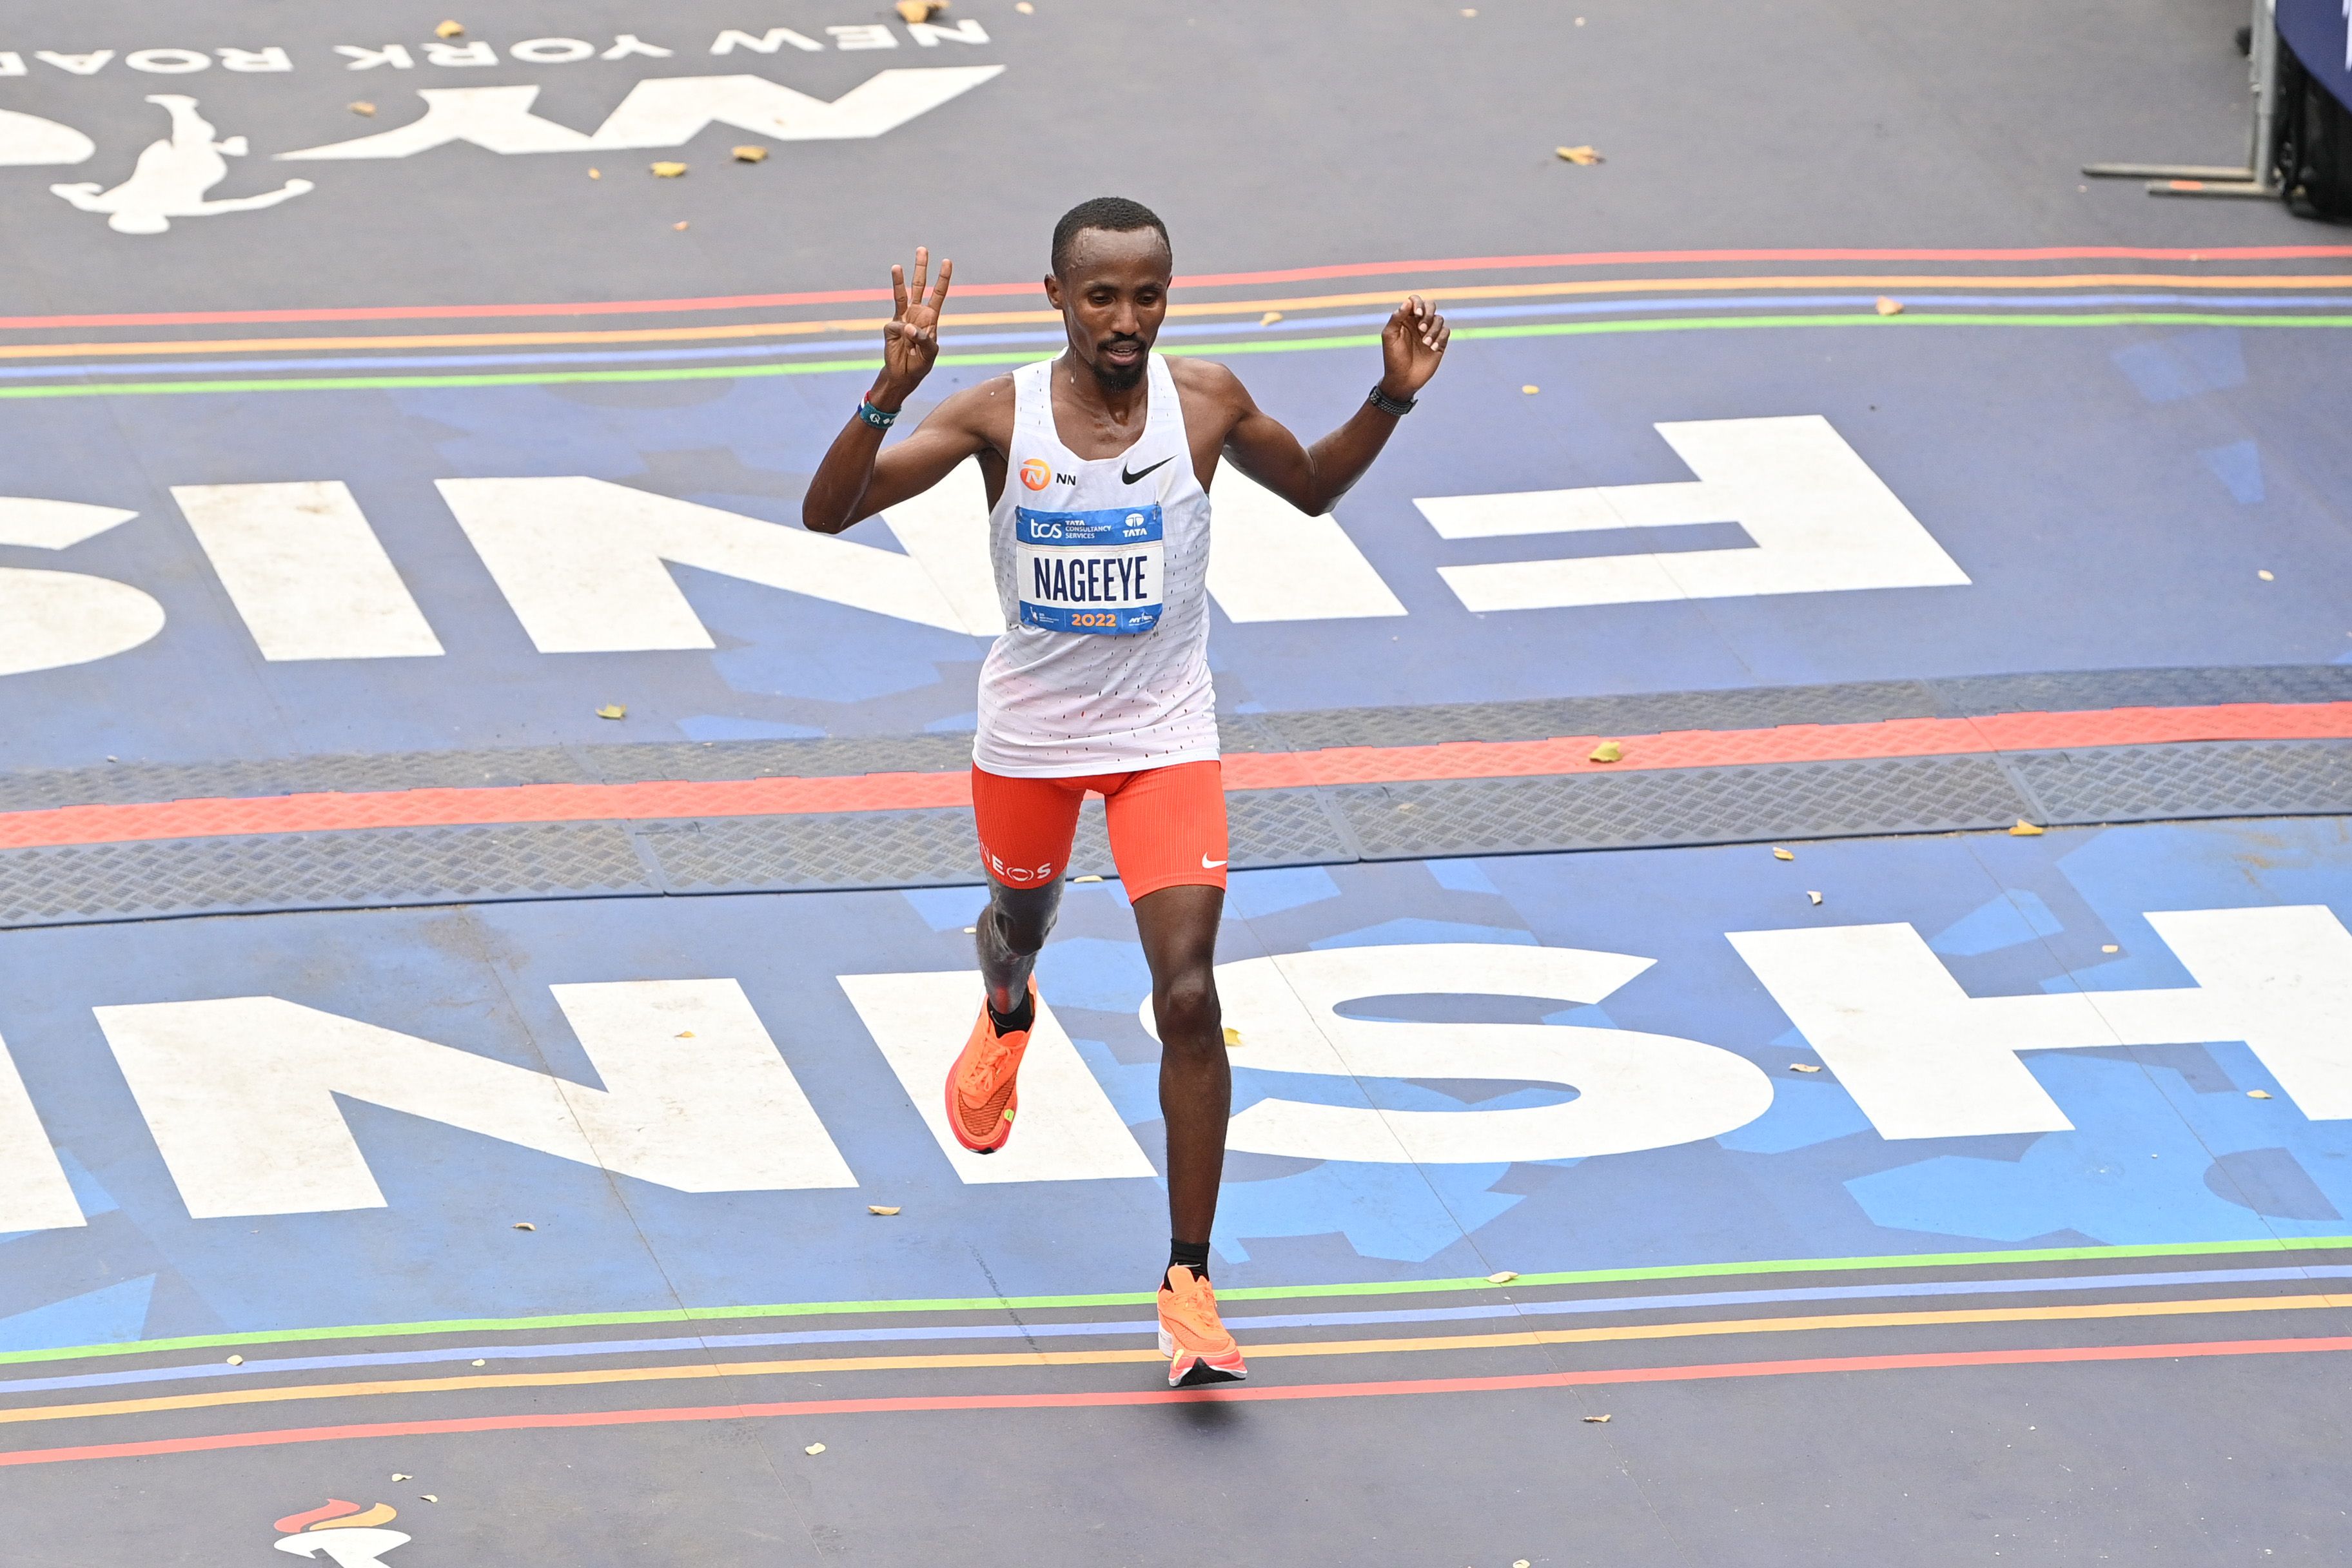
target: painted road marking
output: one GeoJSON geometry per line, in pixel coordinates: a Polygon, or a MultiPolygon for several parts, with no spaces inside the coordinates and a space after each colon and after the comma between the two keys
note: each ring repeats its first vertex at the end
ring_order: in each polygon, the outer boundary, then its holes
{"type": "MultiPolygon", "coordinates": [[[[1592,735],[1520,742],[1455,742],[1390,747],[1337,747],[1307,752],[1231,753],[1222,761],[1228,791],[1646,771],[1817,761],[1850,761],[2200,742],[2352,738],[2352,701],[2016,713],[1609,737],[1592,735]],[[1603,738],[1618,739],[1625,754],[1615,763],[1594,763],[1589,752],[1603,738]]],[[[91,805],[0,813],[0,848],[392,827],[846,813],[969,806],[969,772],[956,771],[738,780],[666,780],[624,784],[535,784],[186,799],[164,803],[91,805]]]]}
{"type": "MultiPolygon", "coordinates": [[[[318,1400],[757,1377],[908,1371],[956,1371],[1143,1363],[1163,1359],[1156,1349],[1140,1348],[800,1358],[326,1384],[309,1384],[0,1409],[0,1426],[318,1400]]],[[[1362,1340],[1289,1342],[1244,1346],[1255,1360],[1502,1349],[1772,1333],[2032,1322],[2105,1321],[2352,1308],[2352,1295],[2302,1295],[2058,1304],[2028,1307],[1833,1314],[1362,1340]]]]}
{"type": "MultiPolygon", "coordinates": [[[[0,1365],[274,1344],[412,1336],[878,1314],[1075,1310],[1149,1305],[1157,1298],[1150,1292],[793,1302],[310,1327],[175,1337],[81,1346],[0,1351],[0,1365]]],[[[2238,1257],[2352,1249],[2352,1236],[2334,1236],[1806,1258],[1670,1265],[1522,1274],[1514,1283],[1522,1289],[1664,1279],[1730,1279],[1811,1273],[2006,1266],[2153,1258],[2238,1257]]],[[[1496,1289],[1490,1279],[1475,1276],[1432,1279],[1236,1287],[1220,1292],[1221,1302],[1333,1300],[1496,1289]]]]}
{"type": "Polygon", "coordinates": [[[2321,1353],[2352,1350],[2352,1335],[2301,1339],[1942,1352],[1702,1365],[1676,1365],[1355,1384],[1244,1384],[1213,1390],[1165,1390],[913,1396],[734,1404],[718,1406],[467,1417],[199,1436],[0,1453],[0,1468],[394,1436],[422,1436],[509,1430],[540,1430],[772,1418],[797,1415],[1105,1407],[1244,1400],[1292,1400],[1497,1392],[1877,1371],[2190,1359],[2242,1355],[2321,1353]]]}
{"type": "MultiPolygon", "coordinates": [[[[2352,258],[2352,246],[2282,246],[2199,248],[2095,246],[1991,248],[1769,248],[1616,251],[1346,263],[1313,267],[1176,277],[1171,287],[1179,290],[1458,271],[1538,269],[1546,268],[1818,262],[2022,262],[2106,259],[2205,263],[2352,258]]],[[[0,317],[0,331],[289,322],[628,314],[770,308],[891,300],[890,289],[871,288],[733,296],[537,303],[321,307],[233,310],[91,313],[0,317]]],[[[957,297],[1034,296],[1037,283],[958,283],[957,297]]]]}
{"type": "MultiPolygon", "coordinates": [[[[856,1328],[646,1339],[465,1345],[348,1355],[247,1359],[235,1365],[217,1362],[0,1382],[0,1399],[68,1390],[437,1363],[689,1352],[782,1346],[1053,1338],[1096,1338],[1154,1332],[1155,1320],[1083,1319],[856,1328]]],[[[1359,1328],[1380,1324],[1452,1322],[1831,1301],[1978,1295],[2052,1295],[2082,1291],[2289,1282],[2352,1278],[2352,1264],[2287,1268],[1891,1282],[1849,1286],[1530,1300],[1371,1311],[1223,1314],[1228,1326],[1244,1332],[1301,1328],[1359,1328]]]]}

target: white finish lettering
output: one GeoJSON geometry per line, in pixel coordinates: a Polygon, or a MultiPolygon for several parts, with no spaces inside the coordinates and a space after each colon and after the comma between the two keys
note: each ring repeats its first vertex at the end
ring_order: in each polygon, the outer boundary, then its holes
{"type": "Polygon", "coordinates": [[[2023,1050],[2242,1040],[2312,1120],[2352,1118],[2352,935],[2326,906],[2152,912],[2147,919],[2199,984],[2184,988],[1969,997],[1911,925],[1904,924],[1728,933],[1728,939],[1885,1138],[1906,1139],[2065,1131],[2074,1125],[2018,1057],[2023,1050]]]}
{"type": "Polygon", "coordinates": [[[0,544],[59,551],[83,542],[136,518],[137,512],[83,503],[28,498],[0,497],[0,544]]]}
{"type": "Polygon", "coordinates": [[[289,483],[173,487],[173,495],[265,658],[270,661],[426,657],[445,651],[348,489],[340,480],[289,483]]]}
{"type": "Polygon", "coordinates": [[[352,71],[371,69],[386,66],[398,69],[413,69],[415,62],[404,46],[394,44],[372,49],[348,45],[332,46],[336,52],[348,58],[352,62],[345,68],[352,71]]]}
{"type": "Polygon", "coordinates": [[[635,35],[624,33],[616,36],[614,46],[600,57],[605,60],[614,60],[635,55],[656,58],[669,58],[675,53],[670,49],[645,42],[635,35]]]}
{"type": "Polygon", "coordinates": [[[828,26],[825,30],[834,37],[836,48],[846,51],[852,50],[895,48],[898,41],[885,24],[867,24],[828,26]]]}
{"type": "Polygon", "coordinates": [[[962,1148],[947,1124],[943,1083],[975,1020],[983,989],[977,971],[843,975],[838,981],[961,1180],[968,1184],[1153,1177],[1153,1167],[1043,999],[1021,1070],[1017,1134],[999,1152],[983,1157],[962,1148]]]}
{"type": "Polygon", "coordinates": [[[1419,500],[1416,504],[1441,537],[1457,539],[1738,522],[1755,542],[1754,547],[1440,567],[1440,574],[1469,610],[1488,611],[1969,584],[1969,578],[1824,418],[1805,416],[1662,423],[1654,427],[1698,477],[1696,481],[1419,500]]]}
{"type": "Polygon", "coordinates": [[[124,62],[129,68],[156,74],[189,74],[209,69],[213,62],[209,56],[198,50],[177,48],[138,49],[125,56],[124,62]]]}
{"type": "Polygon", "coordinates": [[[935,487],[884,512],[882,519],[909,556],[920,563],[957,619],[960,628],[977,636],[995,637],[1005,628],[1005,618],[997,593],[990,547],[989,507],[976,458],[961,464],[935,487]]]}
{"type": "Polygon", "coordinates": [[[533,115],[537,86],[421,90],[427,112],[411,124],[362,138],[278,154],[285,160],[402,158],[454,142],[467,142],[504,154],[682,146],[714,122],[787,141],[877,137],[1001,74],[1002,66],[902,68],[881,71],[830,104],[751,75],[670,78],[640,81],[593,136],[533,115]]]}
{"type": "Polygon", "coordinates": [[[469,68],[492,66],[499,63],[495,47],[486,41],[474,40],[464,43],[444,42],[425,43],[423,47],[427,63],[435,66],[469,68]]]}
{"type": "Polygon", "coordinates": [[[730,979],[551,986],[604,1087],[598,1089],[270,996],[95,1008],[95,1013],[192,1216],[324,1212],[384,1206],[385,1200],[335,1100],[339,1094],[684,1192],[757,1191],[855,1186],[855,1179],[738,984],[730,979]]]}
{"type": "MultiPolygon", "coordinates": [[[[87,574],[18,568],[0,568],[0,676],[89,663],[141,646],[159,633],[165,623],[164,610],[151,595],[123,584],[87,574]]],[[[0,498],[0,545],[62,551],[135,518],[137,513],[93,505],[26,498],[0,498]]]]}
{"type": "Polygon", "coordinates": [[[933,23],[909,23],[907,29],[918,46],[934,48],[943,38],[965,44],[984,44],[992,41],[977,18],[960,18],[952,26],[933,23]]]}
{"type": "Polygon", "coordinates": [[[27,74],[27,69],[21,54],[12,51],[0,51],[0,77],[20,77],[27,74]]]}
{"type": "MultiPolygon", "coordinates": [[[[1555,1084],[1577,1089],[1575,1100],[1539,1108],[1402,1112],[1268,1098],[1234,1117],[1228,1142],[1236,1150],[1303,1158],[1387,1163],[1486,1163],[1578,1157],[1645,1150],[1719,1136],[1754,1120],[1770,1107],[1772,1086],[1758,1067],[1739,1056],[1699,1041],[1635,1031],[1553,1025],[1437,1025],[1347,1018],[1337,1010],[1352,999],[1406,994],[1502,994],[1595,1004],[1627,983],[1654,961],[1603,952],[1497,944],[1436,943],[1335,949],[1240,961],[1216,969],[1224,1016],[1246,1041],[1236,1066],[1334,1077],[1477,1079],[1555,1084]]],[[[1148,997],[1139,1015],[1153,1028],[1148,997]]]]}
{"type": "Polygon", "coordinates": [[[744,31],[730,28],[721,31],[714,40],[709,52],[714,55],[727,55],[739,46],[761,53],[776,53],[782,45],[789,44],[794,48],[808,52],[822,51],[824,45],[788,27],[777,26],[756,37],[744,31]]]}
{"type": "Polygon", "coordinates": [[[1307,517],[1228,462],[1220,468],[1214,483],[1208,587],[1221,608],[1236,623],[1396,616],[1409,613],[1332,514],[1307,517]]]}
{"type": "Polygon", "coordinates": [[[533,642],[542,653],[711,648],[715,644],[664,563],[676,563],[950,631],[967,629],[922,563],[913,557],[587,478],[442,479],[437,486],[533,642]]]}
{"type": "Polygon", "coordinates": [[[290,71],[293,68],[289,55],[284,47],[272,46],[257,50],[236,48],[221,48],[216,51],[225,68],[233,72],[273,72],[290,71]]]}
{"type": "MultiPolygon", "coordinates": [[[[80,163],[95,154],[95,142],[79,131],[54,121],[15,110],[0,110],[0,166],[32,166],[80,163]]],[[[1,65],[7,57],[0,57],[1,65]]]]}
{"type": "Polygon", "coordinates": [[[73,74],[86,76],[94,75],[114,58],[114,50],[101,50],[80,54],[67,54],[43,50],[36,52],[35,58],[73,74]]]}
{"type": "Polygon", "coordinates": [[[0,1234],[80,1226],[87,1222],[5,1044],[0,1040],[0,1234]]]}
{"type": "Polygon", "coordinates": [[[594,45],[585,40],[565,37],[543,37],[525,40],[510,46],[508,53],[512,59],[537,64],[571,63],[589,58],[596,53],[594,45]]]}

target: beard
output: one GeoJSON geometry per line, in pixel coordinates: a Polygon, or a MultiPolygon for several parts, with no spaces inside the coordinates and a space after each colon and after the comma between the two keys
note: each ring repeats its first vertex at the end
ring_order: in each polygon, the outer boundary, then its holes
{"type": "Polygon", "coordinates": [[[1123,367],[1108,364],[1098,359],[1090,367],[1099,385],[1105,390],[1121,392],[1132,389],[1143,380],[1148,365],[1148,352],[1139,356],[1131,367],[1123,367]]]}

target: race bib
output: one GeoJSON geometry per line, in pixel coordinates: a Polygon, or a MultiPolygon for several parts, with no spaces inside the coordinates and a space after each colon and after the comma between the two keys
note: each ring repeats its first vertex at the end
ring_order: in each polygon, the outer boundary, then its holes
{"type": "Polygon", "coordinates": [[[1152,505],[1088,511],[1045,511],[1016,507],[1014,541],[1021,623],[1042,629],[1093,635],[1132,635],[1151,630],[1160,618],[1163,548],[1161,508],[1152,505]]]}

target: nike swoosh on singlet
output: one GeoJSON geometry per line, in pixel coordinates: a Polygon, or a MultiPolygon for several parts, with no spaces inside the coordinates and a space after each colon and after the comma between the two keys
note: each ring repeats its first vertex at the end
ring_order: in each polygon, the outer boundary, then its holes
{"type": "Polygon", "coordinates": [[[1131,485],[1174,459],[1172,455],[1139,472],[1129,472],[1122,462],[1122,478],[1124,482],[1131,485]]]}

